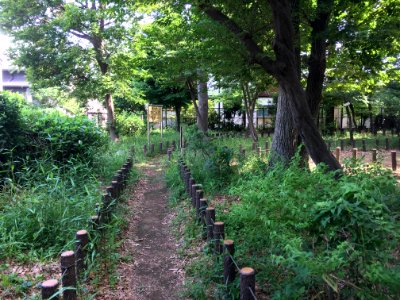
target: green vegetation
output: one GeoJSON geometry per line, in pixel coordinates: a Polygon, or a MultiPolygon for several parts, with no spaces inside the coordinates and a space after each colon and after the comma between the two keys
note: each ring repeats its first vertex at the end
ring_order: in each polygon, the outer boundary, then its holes
{"type": "MultiPolygon", "coordinates": [[[[209,204],[216,207],[217,219],[225,223],[226,238],[234,240],[236,245],[236,260],[240,266],[253,266],[257,271],[258,293],[269,295],[273,299],[308,299],[314,297],[359,297],[365,299],[376,299],[382,296],[396,298],[400,293],[398,273],[400,264],[396,253],[399,241],[400,228],[398,222],[400,207],[398,200],[400,192],[397,182],[389,170],[375,164],[368,166],[349,160],[344,167],[345,173],[338,179],[322,165],[311,171],[299,167],[299,158],[295,158],[288,167],[279,165],[270,170],[267,162],[253,154],[247,154],[246,159],[237,155],[229,156],[228,165],[225,159],[229,150],[224,145],[232,143],[238,139],[228,139],[206,142],[207,148],[201,148],[201,138],[198,133],[192,131],[190,137],[194,142],[193,147],[185,153],[185,158],[197,182],[203,184],[209,204]],[[222,173],[215,172],[215,168],[224,168],[222,173]],[[209,149],[214,149],[211,155],[209,149]],[[213,159],[214,155],[220,159],[213,159]]],[[[187,268],[187,294],[196,299],[203,299],[225,294],[226,288],[221,282],[221,261],[208,255],[206,246],[205,253],[197,255],[187,268]]],[[[167,182],[173,190],[173,201],[186,216],[177,220],[184,228],[185,242],[183,252],[201,241],[201,230],[188,215],[192,213],[190,208],[183,209],[187,204],[176,165],[171,164],[167,173],[167,182]]],[[[238,280],[229,289],[233,295],[237,295],[238,280]]]]}

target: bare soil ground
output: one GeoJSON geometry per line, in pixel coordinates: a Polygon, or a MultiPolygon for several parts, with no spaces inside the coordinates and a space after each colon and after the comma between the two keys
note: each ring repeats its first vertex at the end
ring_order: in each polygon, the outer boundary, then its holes
{"type": "Polygon", "coordinates": [[[127,217],[129,223],[126,230],[123,234],[124,240],[120,250],[121,257],[132,257],[131,261],[123,260],[116,269],[120,280],[115,289],[103,288],[95,299],[142,300],[180,299],[179,294],[184,279],[183,267],[177,253],[179,245],[172,233],[172,222],[168,207],[168,192],[164,182],[160,159],[156,158],[143,165],[136,166],[144,175],[134,188],[134,192],[128,201],[129,211],[127,217]]]}

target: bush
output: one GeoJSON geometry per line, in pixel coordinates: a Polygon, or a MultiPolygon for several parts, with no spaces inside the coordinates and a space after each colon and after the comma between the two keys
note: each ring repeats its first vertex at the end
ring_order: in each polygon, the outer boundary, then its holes
{"type": "Polygon", "coordinates": [[[123,111],[124,112],[119,113],[116,118],[118,133],[124,135],[135,135],[143,133],[145,129],[145,125],[144,122],[141,117],[135,114],[131,114],[127,112],[123,111]]]}
{"type": "Polygon", "coordinates": [[[229,214],[222,215],[222,221],[226,222],[227,236],[235,240],[238,246],[237,255],[243,264],[255,266],[258,271],[257,281],[267,283],[272,299],[290,299],[329,298],[334,295],[347,299],[351,298],[376,299],[384,295],[390,298],[398,298],[400,293],[398,249],[400,229],[398,222],[400,208],[398,199],[400,192],[395,179],[390,173],[376,166],[368,168],[352,168],[350,173],[337,180],[321,166],[312,172],[301,169],[295,161],[288,169],[278,167],[263,175],[247,176],[232,184],[231,193],[240,196],[241,202],[231,206],[229,214]]]}
{"type": "Polygon", "coordinates": [[[107,138],[103,131],[85,116],[78,116],[70,117],[56,111],[46,112],[35,110],[25,110],[26,123],[30,125],[29,142],[30,149],[36,148],[36,152],[49,154],[57,163],[64,163],[73,158],[85,161],[91,161],[94,153],[106,144],[107,138]]]}
{"type": "Polygon", "coordinates": [[[20,153],[24,153],[25,149],[25,139],[24,135],[26,130],[26,125],[23,120],[21,113],[21,104],[23,100],[20,95],[6,92],[2,92],[0,95],[0,172],[10,170],[11,162],[13,159],[13,152],[20,153]]]}

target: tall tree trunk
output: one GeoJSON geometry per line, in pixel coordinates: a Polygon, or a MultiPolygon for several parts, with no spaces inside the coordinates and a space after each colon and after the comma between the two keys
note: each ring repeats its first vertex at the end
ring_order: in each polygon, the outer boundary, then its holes
{"type": "Polygon", "coordinates": [[[176,131],[178,132],[180,131],[181,117],[180,118],[181,107],[180,105],[176,105],[175,107],[176,119],[176,131]]]}
{"type": "Polygon", "coordinates": [[[286,94],[283,88],[279,87],[279,93],[278,97],[276,118],[275,125],[275,129],[273,139],[271,147],[271,165],[278,163],[282,163],[287,164],[295,154],[298,145],[298,141],[299,133],[295,128],[295,126],[292,117],[288,112],[290,112],[290,108],[289,95],[286,94]]]}
{"type": "Polygon", "coordinates": [[[197,120],[197,124],[200,130],[206,133],[208,129],[208,96],[207,81],[198,80],[198,86],[197,84],[198,90],[198,109],[197,120]]]}
{"type": "Polygon", "coordinates": [[[245,109],[245,114],[247,115],[248,125],[248,130],[250,135],[254,142],[258,142],[258,137],[256,129],[254,125],[254,114],[255,106],[258,96],[259,95],[251,95],[249,87],[249,83],[245,82],[247,83],[242,83],[242,87],[243,97],[245,109]]]}
{"type": "Polygon", "coordinates": [[[114,106],[111,93],[107,93],[105,96],[105,102],[107,113],[107,128],[110,135],[111,140],[116,141],[118,138],[116,131],[115,121],[114,106]]]}

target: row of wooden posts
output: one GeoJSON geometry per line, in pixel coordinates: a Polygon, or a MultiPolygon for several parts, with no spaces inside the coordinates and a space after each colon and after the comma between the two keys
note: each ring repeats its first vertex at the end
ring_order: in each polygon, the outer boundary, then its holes
{"type": "Polygon", "coordinates": [[[179,164],[180,175],[184,183],[186,192],[191,199],[191,203],[195,209],[196,215],[196,220],[203,228],[203,239],[207,240],[216,255],[223,255],[224,269],[224,283],[227,285],[233,282],[238,271],[240,275],[240,300],[252,300],[256,299],[255,292],[255,272],[253,268],[247,267],[240,268],[233,257],[235,252],[234,241],[232,240],[225,240],[224,222],[216,221],[215,208],[208,206],[207,199],[204,198],[204,191],[201,184],[197,184],[192,175],[190,170],[181,157],[179,164]]]}
{"type": "MultiPolygon", "coordinates": [[[[148,154],[152,155],[155,154],[155,144],[150,144],[149,150],[146,144],[143,146],[143,150],[144,156],[147,156],[148,154]]],[[[168,150],[174,151],[176,147],[176,143],[177,142],[173,141],[171,143],[168,141],[166,141],[165,145],[165,149],[167,149],[167,154],[168,152],[168,150]],[[170,146],[171,144],[171,148],[170,146]]],[[[159,153],[163,153],[164,149],[164,143],[162,142],[161,141],[158,145],[158,151],[159,153]]]]}
{"type": "MultiPolygon", "coordinates": [[[[267,140],[265,143],[265,150],[258,146],[258,143],[253,142],[252,149],[257,152],[258,156],[262,156],[263,151],[267,154],[268,154],[269,150],[269,144],[267,140]]],[[[391,166],[393,171],[397,171],[397,152],[393,150],[391,152],[390,150],[391,158],[391,166]]],[[[339,162],[341,159],[341,155],[342,147],[336,147],[335,152],[335,157],[339,162]]],[[[376,149],[372,149],[371,152],[371,161],[373,162],[377,162],[377,156],[378,150],[376,149]]],[[[358,148],[352,148],[352,159],[357,159],[359,150],[358,148]]],[[[245,154],[245,149],[240,144],[239,149],[239,153],[244,156],[245,154]]],[[[363,152],[367,152],[364,149],[363,152]]]]}
{"type": "Polygon", "coordinates": [[[101,224],[107,223],[110,219],[113,208],[116,201],[122,193],[126,185],[129,174],[133,164],[133,159],[131,155],[119,170],[115,174],[112,179],[111,185],[105,188],[105,192],[102,196],[102,204],[96,204],[96,215],[92,216],[89,221],[89,230],[83,229],[76,232],[75,250],[64,251],[61,255],[61,278],[62,290],[59,290],[59,282],[55,279],[50,279],[41,283],[41,289],[42,299],[58,299],[61,292],[64,300],[77,300],[77,282],[82,276],[87,267],[86,261],[87,251],[87,247],[89,243],[89,231],[101,229],[101,224]]]}

